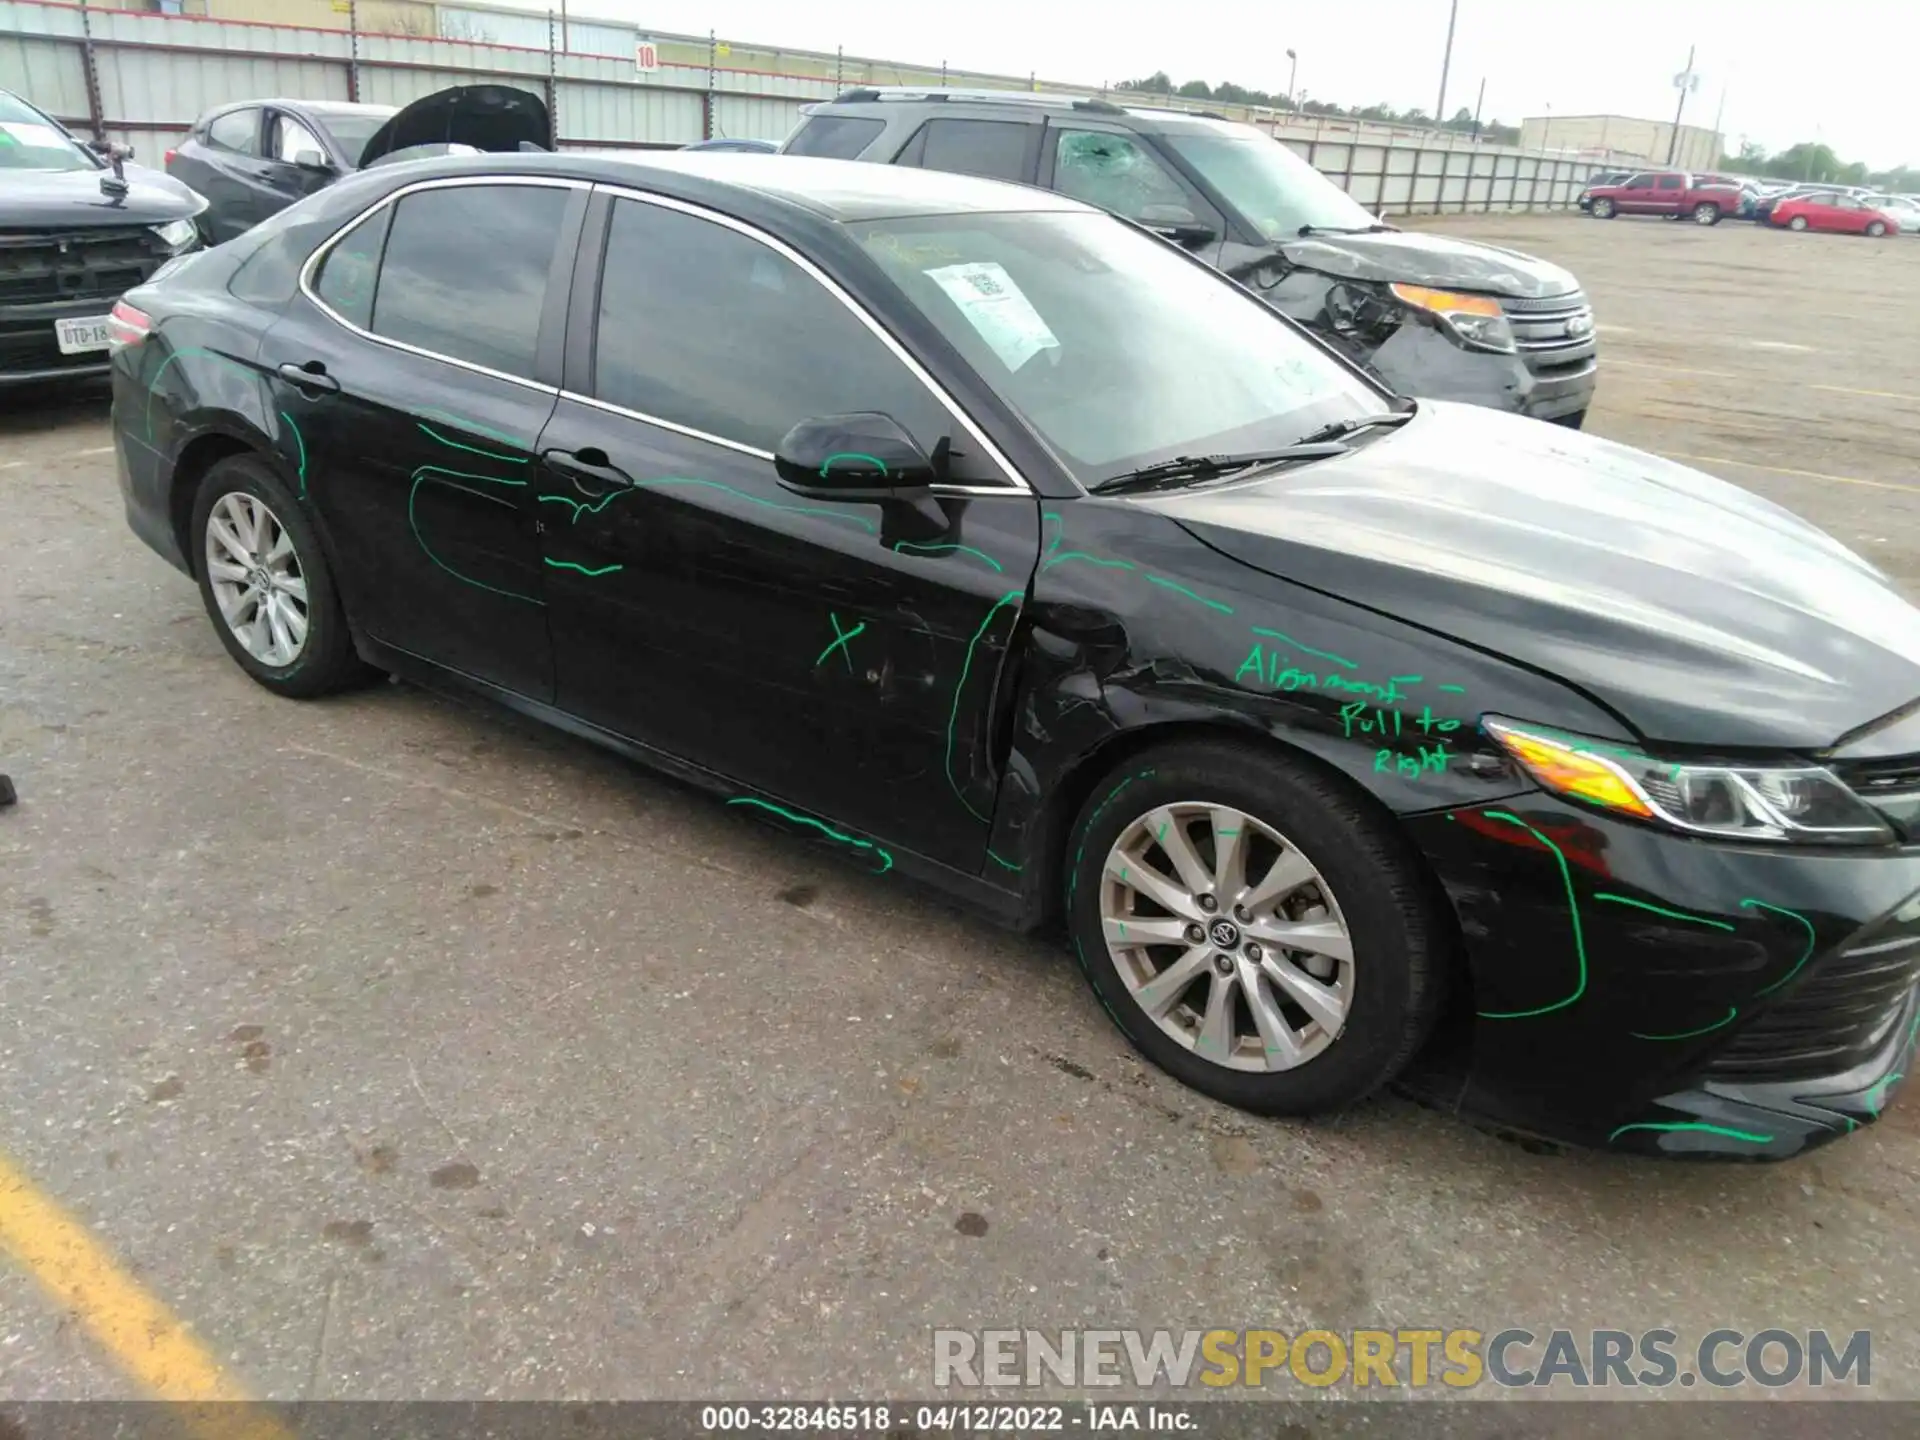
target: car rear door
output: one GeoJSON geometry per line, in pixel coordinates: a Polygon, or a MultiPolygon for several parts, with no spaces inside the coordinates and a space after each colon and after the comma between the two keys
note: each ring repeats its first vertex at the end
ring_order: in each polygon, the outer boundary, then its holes
{"type": "Polygon", "coordinates": [[[1667,214],[1678,214],[1685,207],[1688,196],[1688,180],[1685,175],[1669,173],[1656,176],[1647,209],[1654,213],[1667,214]]]}
{"type": "Polygon", "coordinates": [[[535,700],[552,698],[553,674],[535,504],[535,444],[557,397],[567,291],[588,187],[563,178],[490,176],[421,182],[399,190],[316,252],[299,293],[263,341],[261,354],[279,412],[298,436],[301,488],[318,515],[335,559],[342,597],[359,631],[381,644],[535,700]]]}
{"type": "Polygon", "coordinates": [[[932,381],[826,273],[774,237],[717,213],[641,192],[600,190],[575,282],[564,391],[542,441],[537,501],[561,706],[599,726],[691,761],[760,794],[870,832],[949,865],[979,871],[998,791],[992,743],[1003,668],[1040,548],[1039,503],[981,432],[959,417],[932,381]],[[950,484],[935,489],[944,524],[931,529],[904,503],[805,499],[780,485],[772,454],[784,433],[803,419],[861,411],[888,412],[930,451],[944,438],[951,446],[950,484]]]}
{"type": "Polygon", "coordinates": [[[1038,169],[1043,125],[1040,116],[1008,118],[938,117],[925,121],[901,149],[894,164],[982,176],[1019,183],[1034,183],[1038,169]]]}

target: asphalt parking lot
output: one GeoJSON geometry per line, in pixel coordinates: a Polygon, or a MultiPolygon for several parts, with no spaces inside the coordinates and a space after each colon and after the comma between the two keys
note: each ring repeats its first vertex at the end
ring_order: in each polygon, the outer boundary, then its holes
{"type": "MultiPolygon", "coordinates": [[[[190,586],[126,530],[114,485],[103,395],[0,401],[0,759],[22,801],[0,815],[0,1195],[49,1197],[86,1230],[106,1271],[65,1241],[57,1217],[11,1201],[11,1246],[42,1258],[0,1283],[0,1397],[140,1397],[154,1378],[101,1336],[184,1321],[231,1386],[272,1399],[928,1395],[934,1327],[1394,1327],[1872,1328],[1875,1394],[1919,1399],[1920,1096],[1902,1096],[1880,1125],[1794,1164],[1731,1169],[1530,1153],[1391,1096],[1321,1124],[1265,1122],[1207,1103],[1134,1059],[1062,952],[999,932],[898,881],[859,873],[586,746],[497,712],[395,685],[311,706],[275,700],[227,660],[190,586]]],[[[1806,514],[1920,593],[1920,243],[1537,215],[1418,222],[1544,255],[1573,269],[1597,303],[1605,370],[1591,430],[1692,462],[1806,514]]]]}

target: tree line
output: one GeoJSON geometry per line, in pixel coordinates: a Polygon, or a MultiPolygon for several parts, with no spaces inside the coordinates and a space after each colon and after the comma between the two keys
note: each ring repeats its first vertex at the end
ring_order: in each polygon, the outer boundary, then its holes
{"type": "Polygon", "coordinates": [[[1842,162],[1825,143],[1802,142],[1771,154],[1762,145],[1747,141],[1737,153],[1723,156],[1722,168],[1742,174],[1794,181],[1856,186],[1871,186],[1888,191],[1903,192],[1920,191],[1920,170],[1903,164],[1888,170],[1873,171],[1863,162],[1842,162]]]}
{"type": "Polygon", "coordinates": [[[1217,101],[1228,104],[1262,106],[1290,113],[1343,118],[1459,132],[1497,143],[1517,144],[1521,135],[1518,128],[1494,120],[1477,122],[1471,109],[1462,106],[1451,117],[1437,124],[1432,116],[1417,106],[1403,111],[1382,103],[1348,109],[1331,102],[1309,99],[1297,104],[1288,95],[1249,88],[1228,81],[1213,86],[1202,80],[1192,80],[1176,85],[1164,71],[1157,71],[1148,78],[1124,82],[1119,88],[1132,92],[1217,101]]]}

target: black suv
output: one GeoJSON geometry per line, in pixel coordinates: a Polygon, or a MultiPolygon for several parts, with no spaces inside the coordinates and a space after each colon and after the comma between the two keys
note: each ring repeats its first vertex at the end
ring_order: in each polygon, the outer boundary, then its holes
{"type": "Polygon", "coordinates": [[[788,154],[849,158],[967,173],[1042,186],[1115,212],[1170,239],[1248,286],[1282,312],[1313,329],[1403,394],[1469,402],[1580,427],[1595,388],[1597,365],[1592,309],[1571,273],[1528,255],[1432,233],[1403,232],[1384,224],[1287,147],[1254,128],[1205,113],[1118,106],[1102,100],[998,91],[862,87],[812,107],[781,148],[788,154]]]}
{"type": "Polygon", "coordinates": [[[162,174],[127,164],[131,150],[83,144],[52,118],[10,92],[0,91],[0,387],[106,373],[110,340],[109,315],[120,294],[152,277],[169,259],[199,245],[196,217],[206,202],[190,188],[162,174]]]}

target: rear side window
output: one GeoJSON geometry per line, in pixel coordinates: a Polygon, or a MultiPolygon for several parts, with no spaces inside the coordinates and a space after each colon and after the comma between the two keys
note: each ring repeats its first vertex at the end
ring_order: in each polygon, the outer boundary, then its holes
{"type": "Polygon", "coordinates": [[[816,115],[808,118],[786,143],[785,153],[830,158],[857,158],[884,128],[884,122],[878,118],[840,115],[816,115]]]}
{"type": "Polygon", "coordinates": [[[370,328],[374,333],[427,351],[511,375],[531,378],[547,284],[569,197],[567,189],[541,186],[471,185],[420,191],[398,201],[387,238],[370,328]]]}
{"type": "Polygon", "coordinates": [[[1657,188],[1664,190],[1678,190],[1684,188],[1684,177],[1676,175],[1665,175],[1658,178],[1657,188]]]}
{"type": "Polygon", "coordinates": [[[1012,181],[1028,181],[1033,177],[1037,156],[1040,127],[1013,122],[970,119],[936,119],[928,121],[904,150],[896,163],[1012,181]]]}
{"type": "Polygon", "coordinates": [[[857,411],[887,412],[928,449],[951,429],[948,413],[902,363],[852,312],[809,274],[770,247],[721,225],[648,204],[621,199],[614,206],[605,259],[595,341],[594,394],[607,402],[691,429],[768,451],[800,420],[857,411]]]}
{"type": "Polygon", "coordinates": [[[206,132],[207,141],[216,148],[250,156],[258,156],[261,114],[258,109],[242,109],[218,116],[209,123],[206,132]]]}
{"type": "Polygon", "coordinates": [[[370,329],[382,249],[394,211],[389,205],[360,223],[329,251],[314,282],[315,293],[328,307],[359,328],[370,329]]]}

